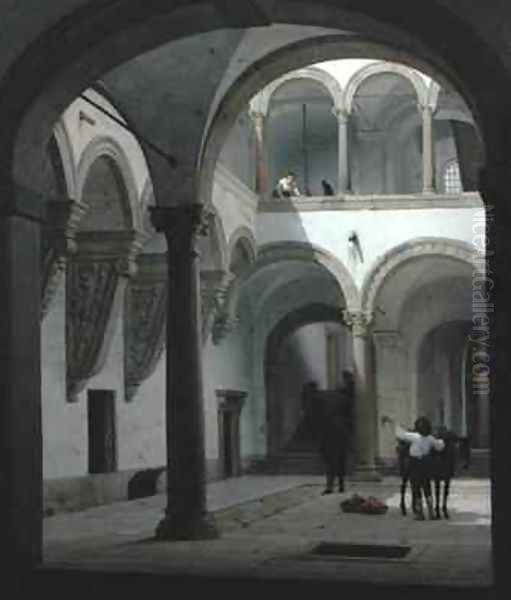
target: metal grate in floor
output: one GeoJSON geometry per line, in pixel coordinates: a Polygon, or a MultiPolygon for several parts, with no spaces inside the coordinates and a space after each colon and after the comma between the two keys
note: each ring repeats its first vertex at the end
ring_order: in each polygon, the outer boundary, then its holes
{"type": "Polygon", "coordinates": [[[341,544],[340,543],[322,542],[312,549],[312,554],[323,556],[333,556],[355,558],[392,558],[397,559],[406,557],[412,548],[410,546],[388,545],[341,544]]]}

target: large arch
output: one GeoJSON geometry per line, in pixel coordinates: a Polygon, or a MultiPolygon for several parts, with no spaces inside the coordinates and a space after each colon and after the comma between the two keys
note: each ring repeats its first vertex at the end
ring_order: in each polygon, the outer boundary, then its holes
{"type": "Polygon", "coordinates": [[[383,255],[377,263],[367,275],[362,286],[361,297],[361,303],[363,310],[373,313],[376,309],[375,300],[379,292],[389,275],[406,262],[423,256],[445,256],[460,260],[473,266],[477,271],[481,271],[481,263],[477,259],[477,250],[465,242],[447,238],[424,237],[411,240],[393,248],[383,255]]]}
{"type": "Polygon", "coordinates": [[[283,399],[276,398],[271,389],[275,367],[278,363],[279,356],[283,342],[301,328],[310,324],[330,322],[344,325],[343,314],[339,307],[322,303],[309,303],[294,310],[287,314],[275,325],[266,339],[264,351],[264,376],[266,407],[266,421],[269,425],[267,432],[267,446],[270,456],[279,450],[279,432],[272,427],[273,417],[276,411],[275,403],[283,399]]]}

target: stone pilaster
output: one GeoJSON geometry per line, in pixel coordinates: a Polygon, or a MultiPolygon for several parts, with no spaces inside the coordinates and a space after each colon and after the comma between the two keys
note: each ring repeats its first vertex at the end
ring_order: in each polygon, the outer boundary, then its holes
{"type": "Polygon", "coordinates": [[[168,246],[168,254],[167,363],[166,410],[167,451],[167,500],[166,515],[157,526],[156,537],[163,540],[194,540],[217,538],[218,534],[213,518],[207,511],[205,474],[204,405],[203,401],[201,341],[201,306],[199,272],[198,236],[206,233],[201,205],[193,204],[176,207],[157,207],[151,209],[152,222],[157,231],[164,233],[168,246]]]}
{"type": "Polygon", "coordinates": [[[0,198],[0,305],[1,309],[0,330],[0,552],[5,585],[9,588],[9,578],[29,573],[42,559],[42,467],[40,340],[41,293],[41,225],[44,215],[44,200],[27,190],[17,189],[13,196],[0,198]]]}
{"type": "Polygon", "coordinates": [[[256,192],[259,194],[264,196],[268,194],[269,189],[268,161],[265,140],[265,123],[266,117],[263,113],[250,111],[250,116],[253,122],[255,135],[256,173],[256,192]]]}
{"type": "Polygon", "coordinates": [[[401,423],[408,424],[413,422],[410,410],[410,395],[407,391],[407,377],[408,372],[404,355],[403,340],[401,334],[397,331],[378,331],[373,333],[377,370],[375,370],[375,386],[377,413],[378,439],[378,456],[392,464],[395,462],[395,438],[392,429],[385,426],[380,426],[379,414],[392,416],[401,423]]]}
{"type": "Polygon", "coordinates": [[[376,406],[374,384],[374,368],[372,363],[371,350],[370,325],[372,320],[372,315],[362,311],[344,311],[344,321],[351,328],[353,339],[353,355],[355,386],[355,428],[356,450],[356,476],[361,479],[378,480],[378,476],[375,469],[375,463],[377,443],[376,437],[377,433],[376,424],[376,406]]]}

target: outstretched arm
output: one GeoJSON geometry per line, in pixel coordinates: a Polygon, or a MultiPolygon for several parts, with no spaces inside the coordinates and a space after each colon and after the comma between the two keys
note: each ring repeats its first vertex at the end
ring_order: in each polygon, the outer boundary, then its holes
{"type": "Polygon", "coordinates": [[[411,442],[415,440],[419,437],[419,433],[408,431],[403,428],[396,422],[391,418],[387,416],[383,416],[381,420],[382,424],[390,423],[388,424],[394,424],[395,437],[400,440],[408,442],[411,442]]]}

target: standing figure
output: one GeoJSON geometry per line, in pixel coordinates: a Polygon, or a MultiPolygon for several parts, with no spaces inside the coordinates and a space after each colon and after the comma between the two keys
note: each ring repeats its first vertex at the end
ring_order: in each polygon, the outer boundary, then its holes
{"type": "MultiPolygon", "coordinates": [[[[424,520],[422,500],[422,493],[424,495],[430,519],[434,519],[431,485],[431,454],[432,450],[440,451],[444,449],[444,441],[431,435],[432,429],[430,421],[425,417],[419,417],[415,422],[414,431],[408,431],[402,428],[399,424],[395,423],[395,435],[398,440],[409,443],[409,472],[412,489],[412,506],[417,520],[424,520]]],[[[382,424],[394,422],[390,417],[382,417],[382,424]]]]}
{"type": "Polygon", "coordinates": [[[324,397],[323,404],[322,422],[320,444],[320,452],[325,465],[326,477],[326,487],[322,495],[333,493],[336,477],[338,481],[338,492],[344,492],[344,482],[347,445],[349,431],[347,394],[342,390],[331,393],[324,397]]]}
{"type": "Polygon", "coordinates": [[[281,178],[278,182],[276,188],[276,196],[282,199],[285,198],[293,197],[301,195],[298,187],[296,181],[294,172],[289,172],[281,178]]]}

